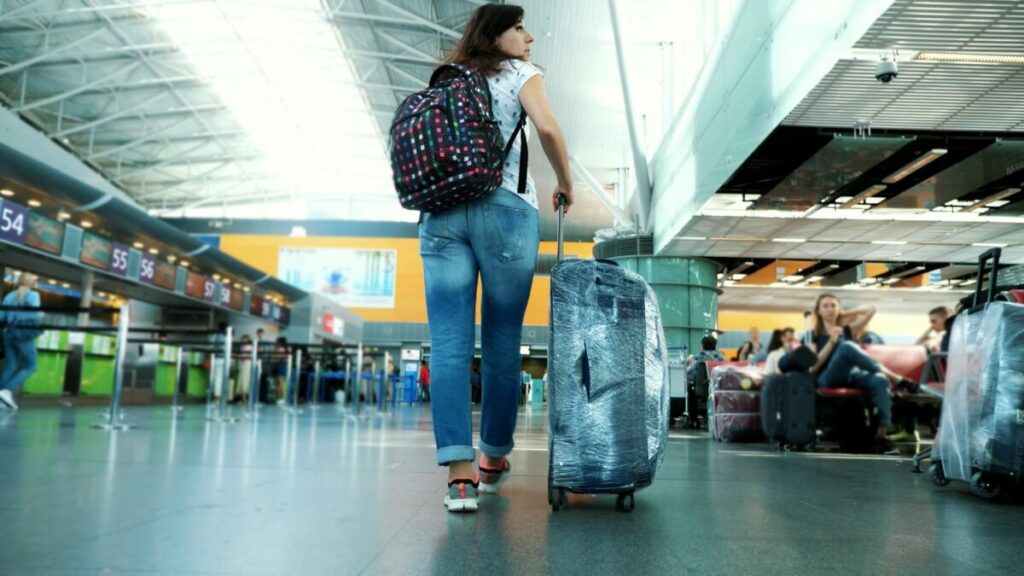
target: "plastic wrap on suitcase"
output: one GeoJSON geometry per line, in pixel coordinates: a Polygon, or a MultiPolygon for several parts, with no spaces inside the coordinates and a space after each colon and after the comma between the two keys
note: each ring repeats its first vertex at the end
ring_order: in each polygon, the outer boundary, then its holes
{"type": "Polygon", "coordinates": [[[710,375],[710,390],[753,390],[761,388],[764,377],[763,371],[759,367],[747,366],[720,365],[713,368],[710,375]]]}
{"type": "Polygon", "coordinates": [[[712,420],[712,432],[715,439],[724,442],[758,442],[764,439],[760,414],[716,414],[712,420]]]}
{"type": "Polygon", "coordinates": [[[669,396],[668,381],[668,357],[656,298],[653,291],[640,276],[611,264],[587,260],[561,262],[551,273],[552,311],[549,377],[551,485],[577,492],[598,493],[630,490],[650,484],[663,459],[667,437],[669,396]]]}
{"type": "Polygon", "coordinates": [[[716,390],[712,392],[712,409],[715,414],[760,414],[760,397],[761,395],[759,391],[746,391],[716,390]]]}
{"type": "Polygon", "coordinates": [[[982,311],[957,316],[951,330],[944,399],[939,433],[932,458],[941,461],[946,478],[969,481],[974,471],[988,472],[1017,477],[1024,473],[1024,305],[993,301],[982,311]]]}

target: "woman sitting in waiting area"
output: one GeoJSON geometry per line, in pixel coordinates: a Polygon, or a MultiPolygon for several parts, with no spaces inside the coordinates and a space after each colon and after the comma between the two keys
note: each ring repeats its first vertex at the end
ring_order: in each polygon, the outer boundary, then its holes
{"type": "Polygon", "coordinates": [[[869,390],[879,416],[878,441],[884,452],[894,448],[887,437],[888,429],[891,424],[891,407],[890,384],[896,384],[900,387],[912,388],[913,384],[888,369],[853,343],[853,334],[865,331],[876,311],[875,306],[867,305],[844,311],[839,301],[834,295],[825,293],[818,297],[812,314],[812,349],[818,354],[818,361],[810,371],[817,376],[817,386],[826,388],[847,387],[869,390]]]}

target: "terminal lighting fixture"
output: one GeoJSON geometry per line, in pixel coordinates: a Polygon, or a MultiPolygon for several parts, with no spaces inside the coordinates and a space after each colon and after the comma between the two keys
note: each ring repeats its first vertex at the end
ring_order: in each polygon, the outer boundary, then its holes
{"type": "Polygon", "coordinates": [[[771,241],[778,243],[805,243],[807,239],[793,238],[772,238],[771,241]]]}
{"type": "Polygon", "coordinates": [[[1001,248],[1005,248],[1010,244],[1004,243],[992,243],[980,242],[978,243],[972,243],[972,247],[988,247],[1001,248]]]}
{"type": "Polygon", "coordinates": [[[898,182],[944,155],[949,151],[947,149],[935,148],[923,154],[919,157],[882,180],[885,184],[893,184],[898,182]]]}
{"type": "Polygon", "coordinates": [[[62,220],[61,221],[70,219],[71,217],[70,213],[64,211],[60,211],[57,215],[58,220],[62,220]]]}
{"type": "Polygon", "coordinates": [[[1021,189],[1015,187],[1013,188],[1008,188],[1000,192],[978,201],[960,210],[963,212],[972,212],[980,209],[994,203],[999,202],[1021,191],[1021,189]]]}
{"type": "Polygon", "coordinates": [[[889,285],[891,285],[897,283],[902,279],[898,278],[889,278],[884,281],[884,284],[889,285]]]}
{"type": "Polygon", "coordinates": [[[42,203],[38,200],[32,199],[27,202],[29,206],[33,208],[37,208],[41,207],[42,203]]]}
{"type": "Polygon", "coordinates": [[[885,240],[872,240],[870,244],[881,245],[905,245],[909,243],[907,241],[885,240]]]}
{"type": "Polygon", "coordinates": [[[0,189],[0,194],[4,197],[12,197],[14,196],[14,192],[8,189],[2,189],[1,191],[0,189]]]}
{"type": "Polygon", "coordinates": [[[182,267],[186,268],[189,266],[189,262],[187,261],[182,261],[178,264],[182,267]]]}
{"type": "Polygon", "coordinates": [[[81,226],[84,228],[89,229],[87,228],[92,228],[93,224],[89,221],[84,220],[82,221],[81,222],[81,226]]]}
{"type": "Polygon", "coordinates": [[[957,63],[984,64],[997,64],[1024,65],[1024,55],[1020,54],[1006,53],[962,52],[931,52],[923,51],[917,53],[913,60],[932,62],[957,63]]]}
{"type": "Polygon", "coordinates": [[[814,283],[822,281],[825,277],[824,276],[816,275],[817,276],[812,276],[806,279],[807,284],[808,283],[814,283]]]}
{"type": "Polygon", "coordinates": [[[731,274],[730,279],[735,280],[737,281],[742,280],[747,277],[747,274],[743,273],[733,273],[735,274],[731,274]]]}
{"type": "Polygon", "coordinates": [[[144,249],[144,244],[141,242],[134,242],[133,247],[140,250],[144,249]]]}
{"type": "Polygon", "coordinates": [[[213,274],[212,277],[215,281],[219,281],[221,279],[221,275],[219,274],[213,274]]]}
{"type": "Polygon", "coordinates": [[[150,248],[149,251],[150,254],[155,255],[159,254],[159,250],[156,248],[150,248]]]}
{"type": "Polygon", "coordinates": [[[173,255],[169,255],[167,258],[168,262],[173,263],[177,260],[177,257],[173,255]]]}
{"type": "Polygon", "coordinates": [[[866,201],[876,195],[885,190],[888,186],[879,184],[871,186],[841,205],[839,209],[849,209],[861,203],[866,201]]]}
{"type": "Polygon", "coordinates": [[[251,290],[251,288],[247,286],[243,288],[243,290],[245,293],[249,293],[251,290]]]}
{"type": "Polygon", "coordinates": [[[804,276],[799,274],[792,274],[794,275],[789,275],[782,278],[783,282],[798,282],[804,279],[804,276]]]}
{"type": "Polygon", "coordinates": [[[707,239],[706,237],[692,236],[682,236],[684,237],[679,237],[678,240],[687,241],[706,241],[707,239]]]}

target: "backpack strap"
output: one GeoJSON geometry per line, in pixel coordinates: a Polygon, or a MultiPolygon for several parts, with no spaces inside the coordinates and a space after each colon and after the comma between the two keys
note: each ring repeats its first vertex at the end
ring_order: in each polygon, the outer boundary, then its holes
{"type": "Polygon", "coordinates": [[[503,155],[505,161],[507,160],[517,136],[518,135],[521,141],[520,160],[518,186],[517,193],[521,195],[526,194],[528,159],[528,146],[525,131],[527,116],[524,108],[521,108],[521,115],[518,123],[505,147],[503,155]]]}

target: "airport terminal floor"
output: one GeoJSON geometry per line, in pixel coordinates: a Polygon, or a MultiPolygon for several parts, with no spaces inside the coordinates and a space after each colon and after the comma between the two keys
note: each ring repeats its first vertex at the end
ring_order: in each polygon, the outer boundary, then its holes
{"type": "Polygon", "coordinates": [[[467,574],[1011,574],[1024,562],[1024,507],[979,502],[963,484],[937,489],[923,475],[911,473],[909,458],[780,452],[766,445],[734,445],[711,442],[701,433],[672,431],[663,468],[650,488],[638,492],[633,513],[616,512],[612,496],[570,496],[568,506],[554,513],[546,503],[547,410],[528,407],[520,409],[517,445],[511,456],[513,473],[499,495],[483,495],[476,515],[448,514],[442,506],[445,472],[435,464],[429,406],[405,406],[383,415],[369,409],[358,416],[327,405],[298,415],[264,406],[259,420],[229,424],[207,421],[205,407],[190,407],[176,417],[166,406],[125,409],[132,430],[112,434],[92,429],[102,411],[86,407],[32,407],[0,415],[0,522],[4,529],[0,574],[86,575],[467,574]]]}

